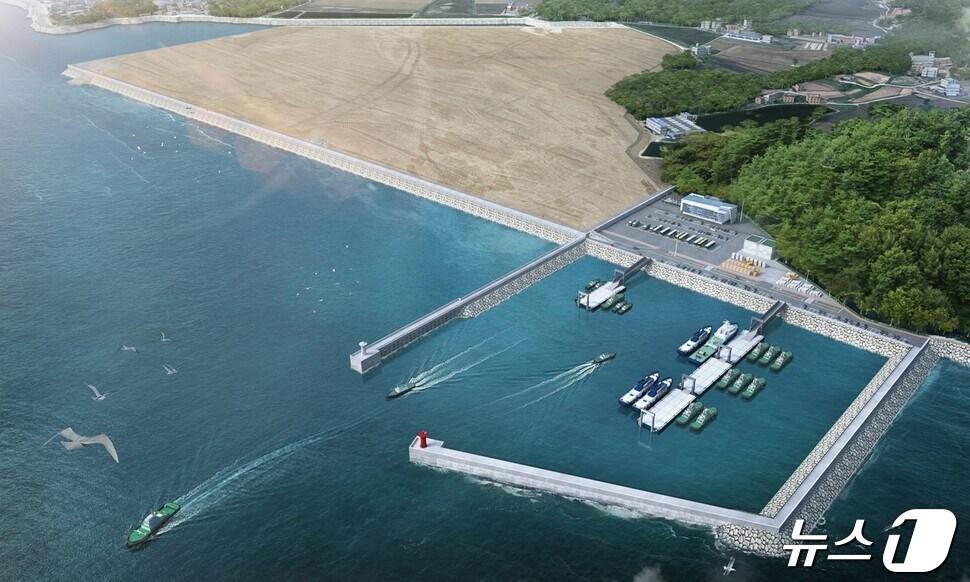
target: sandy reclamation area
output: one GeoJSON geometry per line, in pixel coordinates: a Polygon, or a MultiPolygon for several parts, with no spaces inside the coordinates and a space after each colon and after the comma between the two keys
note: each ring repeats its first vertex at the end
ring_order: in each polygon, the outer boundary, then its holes
{"type": "Polygon", "coordinates": [[[658,67],[663,54],[677,49],[659,40],[628,29],[567,30],[559,33],[528,28],[410,27],[280,28],[84,63],[83,68],[211,110],[413,174],[570,227],[586,229],[640,199],[654,189],[644,183],[644,174],[624,151],[639,137],[621,108],[602,95],[611,84],[629,74],[658,67]]]}

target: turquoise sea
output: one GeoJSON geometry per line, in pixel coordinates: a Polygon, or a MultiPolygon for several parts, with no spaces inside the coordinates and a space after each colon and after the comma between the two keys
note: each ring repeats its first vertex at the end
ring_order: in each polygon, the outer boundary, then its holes
{"type": "MultiPolygon", "coordinates": [[[[723,412],[698,436],[674,426],[659,435],[642,434],[615,400],[637,376],[657,368],[674,376],[691,369],[672,350],[694,327],[728,318],[747,323],[745,311],[647,278],[630,286],[634,310],[624,317],[579,313],[572,304],[573,292],[590,278],[608,276],[612,266],[587,257],[477,319],[459,321],[398,354],[365,379],[350,371],[346,357],[360,339],[372,339],[552,248],[546,242],[102,92],[69,85],[60,73],[69,63],[242,32],[248,27],[192,24],[121,27],[60,37],[33,34],[21,10],[0,5],[0,495],[0,580],[476,579],[573,580],[696,580],[719,577],[729,556],[706,530],[436,472],[408,464],[406,447],[416,430],[425,427],[449,446],[750,510],[760,508],[883,360],[785,325],[772,324],[768,339],[794,350],[797,358],[779,375],[752,366],[769,380],[766,390],[749,402],[714,391],[705,396],[723,412]],[[124,536],[150,508],[178,498],[185,507],[161,536],[138,552],[124,549],[124,536]],[[67,426],[84,435],[108,434],[118,448],[118,465],[98,446],[70,452],[46,440],[67,426]],[[426,389],[390,403],[383,396],[394,384],[420,373],[430,380],[426,389]],[[604,349],[619,352],[616,360],[591,372],[580,364],[604,349]],[[96,401],[86,383],[107,395],[96,401]]],[[[970,437],[962,412],[970,405],[970,370],[942,363],[826,518],[833,535],[847,533],[856,517],[872,520],[877,532],[905,508],[940,505],[970,519],[965,493],[970,469],[962,462],[970,437]]],[[[821,564],[811,571],[788,570],[783,562],[738,556],[736,579],[769,581],[789,577],[881,580],[888,576],[878,565],[821,564]]],[[[970,546],[961,530],[938,579],[966,577],[970,546]]]]}

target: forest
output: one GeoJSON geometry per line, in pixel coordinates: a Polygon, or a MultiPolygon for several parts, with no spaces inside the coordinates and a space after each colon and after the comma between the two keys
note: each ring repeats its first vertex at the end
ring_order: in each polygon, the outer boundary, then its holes
{"type": "Polygon", "coordinates": [[[846,48],[836,49],[829,57],[793,68],[764,75],[705,68],[687,70],[680,59],[693,58],[689,53],[663,59],[663,70],[656,72],[645,71],[623,78],[607,91],[607,95],[638,118],[653,116],[667,116],[686,111],[696,114],[716,112],[734,109],[752,101],[762,90],[787,88],[796,83],[866,70],[899,73],[907,70],[911,64],[908,53],[903,45],[875,46],[865,50],[846,48]]]}
{"type": "Polygon", "coordinates": [[[133,17],[152,14],[158,9],[152,0],[99,0],[85,13],[72,18],[72,24],[88,24],[112,18],[133,17]]]}
{"type": "Polygon", "coordinates": [[[214,16],[237,17],[243,18],[264,16],[269,13],[282,10],[300,3],[300,0],[211,0],[209,3],[209,14],[214,16]]]}
{"type": "Polygon", "coordinates": [[[699,134],[664,148],[664,179],[682,190],[717,194],[734,202],[776,238],[782,259],[826,288],[833,296],[870,317],[920,332],[970,335],[970,132],[970,110],[914,110],[888,106],[872,108],[870,117],[844,122],[828,133],[807,128],[792,119],[759,126],[746,125],[721,134],[699,134]]]}

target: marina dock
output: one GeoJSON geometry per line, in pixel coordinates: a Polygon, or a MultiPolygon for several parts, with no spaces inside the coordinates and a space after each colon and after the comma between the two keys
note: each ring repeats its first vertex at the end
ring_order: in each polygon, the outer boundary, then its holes
{"type": "Polygon", "coordinates": [[[747,330],[742,332],[736,337],[719,349],[715,359],[726,362],[732,365],[736,364],[746,357],[748,353],[765,338],[755,331],[747,330]]]}
{"type": "Polygon", "coordinates": [[[674,389],[659,402],[648,410],[642,411],[639,421],[641,427],[648,427],[654,432],[660,432],[698,397],[689,389],[674,389]]]}

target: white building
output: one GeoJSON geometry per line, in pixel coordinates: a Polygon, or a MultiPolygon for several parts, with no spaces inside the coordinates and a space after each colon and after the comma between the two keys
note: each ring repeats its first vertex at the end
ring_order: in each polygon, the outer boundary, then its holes
{"type": "Polygon", "coordinates": [[[941,80],[939,86],[934,88],[939,92],[948,97],[956,97],[961,95],[962,91],[962,87],[960,83],[956,78],[949,77],[941,80]]]}
{"type": "Polygon", "coordinates": [[[733,222],[737,219],[737,206],[713,197],[702,196],[695,193],[690,193],[682,199],[680,208],[682,213],[691,216],[720,224],[725,224],[733,222]]]}
{"type": "Polygon", "coordinates": [[[748,256],[757,258],[766,261],[772,261],[775,257],[775,241],[767,238],[756,235],[750,235],[743,241],[742,253],[748,256]]]}

